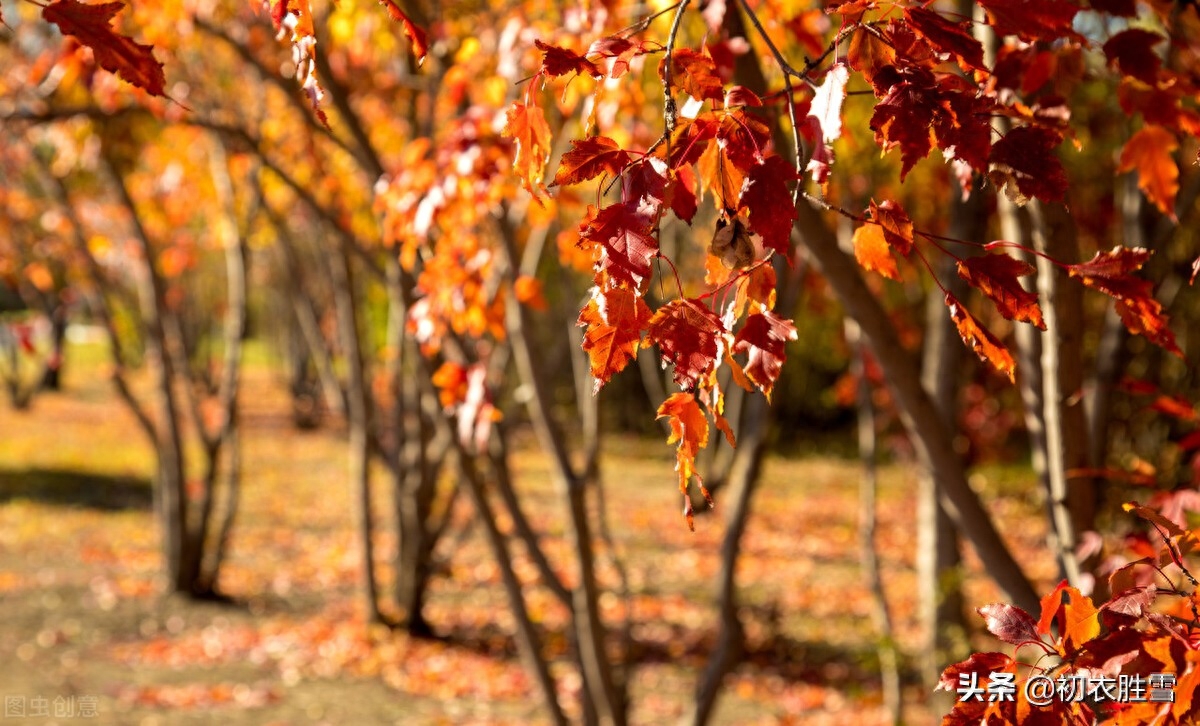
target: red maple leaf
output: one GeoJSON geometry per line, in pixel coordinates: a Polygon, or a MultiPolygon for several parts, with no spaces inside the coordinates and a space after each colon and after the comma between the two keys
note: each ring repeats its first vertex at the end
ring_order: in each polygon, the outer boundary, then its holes
{"type": "Polygon", "coordinates": [[[885,200],[877,205],[873,199],[870,203],[870,211],[871,217],[882,229],[886,243],[902,255],[907,257],[911,252],[914,241],[913,232],[913,225],[905,210],[895,200],[885,200]]]}
{"type": "Polygon", "coordinates": [[[876,142],[886,151],[896,146],[900,146],[902,163],[900,177],[902,181],[914,165],[928,154],[932,147],[930,130],[933,124],[934,110],[937,106],[936,82],[932,74],[924,68],[908,67],[901,70],[889,67],[882,70],[875,78],[877,94],[882,86],[887,89],[881,100],[877,103],[869,125],[875,133],[876,142]]]}
{"type": "Polygon", "coordinates": [[[780,317],[769,309],[750,315],[736,336],[733,350],[735,354],[748,352],[747,364],[744,369],[746,376],[758,386],[769,400],[775,381],[777,380],[786,357],[785,346],[787,342],[797,339],[797,331],[792,321],[780,317]]]}
{"type": "Polygon", "coordinates": [[[1033,196],[1045,201],[1059,201],[1063,199],[1068,185],[1065,171],[1054,151],[1063,138],[1055,132],[1041,127],[1024,126],[1011,130],[993,146],[990,157],[989,178],[997,187],[1004,188],[1006,195],[1019,205],[1023,205],[1033,196]]]}
{"type": "Polygon", "coordinates": [[[721,320],[699,300],[688,299],[672,301],[658,310],[648,323],[647,343],[658,345],[664,358],[674,364],[674,380],[683,390],[691,390],[714,368],[718,361],[719,347],[718,340],[725,332],[721,320]]]}
{"type": "Polygon", "coordinates": [[[995,336],[978,322],[953,295],[947,293],[944,301],[963,341],[984,361],[1008,377],[1010,381],[1015,382],[1015,363],[1011,354],[995,336]]]}
{"type": "Polygon", "coordinates": [[[1037,625],[1032,616],[1017,606],[1003,603],[995,603],[978,608],[977,612],[985,619],[987,630],[1004,642],[1018,646],[1032,642],[1039,642],[1040,638],[1037,625]]]}
{"type": "Polygon", "coordinates": [[[587,52],[586,56],[599,56],[609,60],[609,77],[615,79],[619,78],[629,70],[629,62],[633,58],[644,54],[658,46],[646,41],[640,41],[636,43],[620,36],[610,35],[598,39],[592,43],[587,52]]]}
{"type": "Polygon", "coordinates": [[[651,261],[658,253],[658,245],[651,233],[653,218],[646,207],[633,202],[624,202],[610,205],[600,210],[593,218],[585,219],[580,230],[581,239],[599,243],[601,252],[599,268],[605,271],[613,282],[619,285],[637,288],[651,273],[651,261]]]}
{"type": "Polygon", "coordinates": [[[847,53],[847,61],[850,66],[861,73],[867,82],[874,85],[876,76],[884,69],[895,65],[897,55],[894,47],[877,35],[864,29],[860,29],[851,36],[850,42],[847,53]]]}
{"type": "MultiPolygon", "coordinates": [[[[723,86],[716,66],[712,58],[698,51],[687,48],[676,48],[671,55],[671,79],[672,85],[698,100],[722,101],[723,97],[723,86]]],[[[659,69],[660,77],[665,78],[665,67],[666,61],[665,57],[659,69]]]]}
{"type": "Polygon", "coordinates": [[[1015,35],[1028,42],[1040,40],[1052,41],[1078,37],[1073,28],[1073,19],[1081,7],[1071,0],[980,0],[979,4],[983,6],[991,19],[996,32],[1000,36],[1015,35]]]}
{"type": "Polygon", "coordinates": [[[1025,290],[1018,278],[1034,273],[1034,266],[1005,254],[997,254],[969,258],[958,261],[957,266],[959,275],[993,301],[999,311],[1006,319],[1027,322],[1041,329],[1046,329],[1036,292],[1025,290]]]}
{"type": "Polygon", "coordinates": [[[405,14],[394,0],[380,0],[381,4],[386,8],[393,21],[400,23],[404,33],[409,39],[413,54],[417,60],[418,66],[422,64],[428,53],[428,41],[425,31],[417,25],[405,14]]]}
{"type": "Polygon", "coordinates": [[[577,73],[589,75],[595,78],[600,78],[604,75],[599,68],[585,57],[573,51],[545,43],[540,40],[535,40],[534,45],[544,53],[541,69],[548,75],[555,77],[573,73],[577,73]]]}
{"type": "Polygon", "coordinates": [[[1068,266],[1069,275],[1079,278],[1087,286],[1105,293],[1114,299],[1116,309],[1129,332],[1143,336],[1160,346],[1182,358],[1183,354],[1177,345],[1161,305],[1152,295],[1152,285],[1149,281],[1133,277],[1132,273],[1140,269],[1150,253],[1142,248],[1130,248],[1118,246],[1106,252],[1098,252],[1094,258],[1088,262],[1068,266]]]}
{"type": "Polygon", "coordinates": [[[578,326],[587,328],[582,347],[589,357],[591,373],[595,380],[594,393],[625,367],[636,355],[642,331],[648,323],[651,313],[642,297],[634,291],[621,288],[611,288],[604,290],[593,288],[592,297],[579,315],[578,326]]]}
{"type": "Polygon", "coordinates": [[[922,36],[934,47],[944,54],[952,54],[969,68],[982,69],[984,65],[983,50],[982,44],[973,35],[970,21],[952,22],[940,14],[922,7],[912,7],[904,10],[913,30],[922,36]]]}
{"type": "Polygon", "coordinates": [[[75,0],[59,0],[42,8],[43,19],[57,25],[63,34],[72,36],[84,45],[92,49],[96,62],[103,68],[155,96],[164,96],[165,77],[162,64],[155,60],[151,46],[138,43],[114,31],[109,22],[126,6],[121,2],[110,2],[93,5],[86,5],[75,0]]]}
{"type": "Polygon", "coordinates": [[[604,136],[595,136],[580,140],[572,140],[572,148],[563,155],[557,172],[551,186],[576,184],[606,173],[612,176],[618,175],[630,162],[629,154],[618,146],[616,142],[604,136]]]}
{"type": "Polygon", "coordinates": [[[1167,39],[1161,35],[1141,28],[1131,28],[1116,34],[1103,45],[1103,50],[1110,65],[1114,65],[1124,74],[1142,81],[1152,87],[1156,84],[1159,70],[1161,66],[1161,60],[1153,48],[1167,39]]]}
{"type": "Polygon", "coordinates": [[[795,168],[780,156],[772,155],[751,169],[739,202],[749,211],[748,226],[751,231],[761,236],[764,246],[790,259],[790,236],[797,214],[787,182],[798,178],[795,168]]]}
{"type": "Polygon", "coordinates": [[[678,474],[679,488],[685,499],[685,514],[689,528],[694,531],[693,513],[687,493],[690,479],[695,476],[703,493],[711,506],[711,498],[695,470],[695,459],[701,449],[707,446],[709,434],[709,424],[693,395],[689,393],[681,392],[673,394],[659,406],[656,418],[668,417],[671,430],[667,443],[678,443],[676,470],[678,474]]]}

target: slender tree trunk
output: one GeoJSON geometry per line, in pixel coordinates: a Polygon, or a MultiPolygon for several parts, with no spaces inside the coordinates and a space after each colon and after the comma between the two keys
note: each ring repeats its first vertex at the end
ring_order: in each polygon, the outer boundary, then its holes
{"type": "MultiPolygon", "coordinates": [[[[507,327],[515,362],[523,383],[534,391],[527,404],[535,432],[543,449],[551,455],[556,479],[567,506],[566,536],[577,558],[576,574],[577,584],[572,594],[573,624],[583,667],[583,679],[594,704],[601,723],[622,726],[627,720],[627,706],[623,683],[618,680],[606,651],[606,627],[599,613],[599,587],[596,577],[593,538],[586,502],[588,478],[576,472],[571,463],[563,431],[552,418],[549,409],[550,397],[543,374],[526,333],[525,308],[518,304],[505,305],[507,327]]],[[[500,216],[499,223],[509,277],[514,278],[518,270],[514,228],[506,217],[500,216]]]]}
{"type": "MultiPolygon", "coordinates": [[[[921,652],[921,676],[926,687],[932,689],[946,665],[958,660],[956,649],[966,644],[966,625],[963,615],[964,602],[959,584],[961,577],[961,558],[958,535],[949,516],[937,497],[941,487],[937,471],[922,471],[919,487],[918,516],[918,574],[924,642],[921,652]]],[[[923,344],[922,385],[937,407],[947,431],[955,431],[965,351],[940,295],[930,294],[926,301],[925,339],[923,344]]],[[[952,202],[949,235],[957,239],[978,240],[986,233],[986,218],[979,189],[964,202],[956,186],[952,202]]],[[[967,285],[958,274],[954,260],[946,256],[938,267],[942,284],[961,301],[967,297],[967,285]]]]}
{"type": "Polygon", "coordinates": [[[181,415],[173,386],[174,375],[170,359],[164,319],[167,308],[165,301],[165,285],[156,268],[156,256],[121,171],[108,153],[101,153],[102,157],[122,204],[129,213],[134,233],[134,240],[142,257],[142,267],[137,277],[138,294],[146,336],[147,356],[156,392],[155,440],[159,515],[163,530],[163,555],[170,588],[172,592],[191,594],[195,582],[198,543],[189,533],[189,502],[186,490],[186,469],[182,444],[181,415]]]}
{"type": "Polygon", "coordinates": [[[68,321],[67,306],[60,294],[52,295],[52,301],[49,307],[48,314],[51,324],[51,351],[45,362],[39,386],[41,390],[52,391],[61,391],[61,378],[65,352],[64,345],[68,321]]]}
{"type": "Polygon", "coordinates": [[[239,228],[232,181],[229,174],[224,148],[219,139],[214,139],[212,161],[212,178],[225,213],[226,313],[223,335],[223,364],[216,395],[220,419],[215,433],[208,432],[198,406],[194,406],[196,426],[205,446],[206,456],[205,488],[196,536],[202,550],[196,582],[196,595],[213,596],[239,500],[241,455],[238,427],[239,409],[238,402],[243,346],[248,321],[247,278],[248,251],[246,241],[239,228]],[[226,452],[223,511],[214,539],[209,540],[213,525],[222,455],[226,452]]]}
{"type": "Polygon", "coordinates": [[[899,654],[883,582],[879,553],[876,544],[878,481],[876,424],[871,384],[866,375],[866,352],[857,326],[851,321],[846,321],[846,336],[852,350],[851,371],[858,380],[857,407],[857,432],[859,456],[863,471],[859,492],[859,548],[864,576],[872,601],[872,618],[879,637],[878,648],[883,698],[891,723],[897,726],[902,723],[902,699],[899,654]]]}
{"type": "MultiPolygon", "coordinates": [[[[1085,467],[1087,462],[1086,421],[1084,417],[1082,365],[1082,288],[1068,279],[1068,273],[1040,255],[1038,261],[1038,291],[1046,326],[1043,336],[1041,364],[1051,511],[1054,535],[1053,542],[1063,575],[1072,585],[1090,590],[1094,581],[1084,584],[1086,571],[1080,566],[1075,550],[1082,532],[1094,529],[1096,503],[1094,479],[1070,473],[1085,467]]],[[[1035,200],[1029,205],[1033,226],[1033,240],[1037,251],[1062,261],[1077,261],[1078,251],[1073,223],[1061,205],[1045,206],[1035,200]]]]}
{"type": "Polygon", "coordinates": [[[554,679],[541,652],[540,640],[527,609],[520,583],[513,569],[513,559],[506,539],[497,526],[494,513],[489,504],[477,471],[460,446],[456,458],[462,479],[469,495],[476,508],[479,521],[483,524],[487,542],[500,569],[501,577],[517,627],[518,643],[527,672],[533,676],[553,723],[562,726],[568,723],[559,703],[554,679]]]}
{"type": "Polygon", "coordinates": [[[356,312],[357,308],[348,242],[341,240],[336,249],[331,251],[329,258],[338,326],[347,368],[347,408],[349,481],[355,492],[359,543],[362,550],[361,574],[362,578],[362,605],[368,622],[383,622],[383,616],[379,608],[378,591],[374,567],[374,552],[369,463],[370,451],[368,395],[366,388],[366,364],[363,356],[356,312]]]}
{"type": "MultiPolygon", "coordinates": [[[[732,499],[734,504],[726,509],[726,530],[721,549],[721,562],[716,589],[718,616],[717,641],[697,682],[693,708],[683,721],[698,726],[708,723],[712,716],[725,677],[740,661],[744,647],[744,630],[738,611],[739,606],[736,578],[736,570],[741,551],[741,540],[747,525],[753,495],[757,488],[766,451],[767,437],[774,419],[773,411],[765,397],[756,393],[744,397],[738,432],[738,446],[733,455],[726,479],[728,490],[725,501],[732,499]]],[[[805,269],[797,252],[789,268],[780,256],[775,262],[778,285],[777,308],[789,314],[797,308],[805,269]]],[[[793,233],[793,245],[798,241],[793,233]]]]}

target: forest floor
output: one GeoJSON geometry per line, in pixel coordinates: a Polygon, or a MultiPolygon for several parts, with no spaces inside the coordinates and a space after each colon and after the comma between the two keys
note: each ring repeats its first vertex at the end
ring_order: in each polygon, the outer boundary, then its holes
{"type": "MultiPolygon", "coordinates": [[[[151,512],[152,451],[103,375],[99,353],[76,347],[67,361],[64,393],[39,395],[28,413],[0,405],[0,685],[8,723],[203,724],[333,724],[538,723],[546,721],[518,659],[498,574],[464,498],[459,498],[452,529],[439,551],[446,567],[433,583],[426,615],[441,638],[423,641],[365,625],[357,594],[359,552],[342,435],[334,426],[306,432],[293,429],[280,377],[263,361],[250,367],[243,398],[244,469],[242,503],[219,586],[233,604],[199,603],[162,595],[157,530],[151,512]]],[[[877,644],[857,543],[858,464],[843,459],[771,457],[754,504],[739,573],[750,654],[728,679],[715,718],[716,723],[886,724],[878,675],[877,644]]],[[[658,441],[611,438],[604,463],[612,535],[628,572],[637,663],[632,676],[632,721],[643,724],[669,723],[683,713],[713,641],[713,592],[724,525],[720,516],[698,517],[692,534],[680,515],[671,448],[658,441]]],[[[917,643],[913,466],[895,463],[882,468],[878,536],[886,590],[906,668],[905,713],[909,724],[937,723],[937,709],[913,676],[917,643]]],[[[991,467],[973,477],[1017,554],[1043,590],[1052,584],[1052,563],[1041,543],[1044,526],[1029,474],[1019,467],[991,467]]],[[[528,444],[513,459],[534,525],[546,533],[551,558],[569,574],[557,500],[541,455],[528,444]]],[[[518,570],[529,585],[531,611],[545,629],[560,687],[573,705],[580,684],[569,666],[562,608],[535,581],[532,565],[519,557],[518,570]]],[[[971,554],[963,584],[969,608],[1002,599],[971,554]]],[[[395,548],[388,493],[377,478],[378,547],[385,563],[395,548]]],[[[611,594],[600,603],[611,622],[626,608],[611,594]]],[[[386,565],[380,568],[385,593],[393,577],[386,565]]],[[[606,584],[614,581],[611,565],[600,572],[606,584]]],[[[976,647],[996,647],[976,632],[976,647]]]]}

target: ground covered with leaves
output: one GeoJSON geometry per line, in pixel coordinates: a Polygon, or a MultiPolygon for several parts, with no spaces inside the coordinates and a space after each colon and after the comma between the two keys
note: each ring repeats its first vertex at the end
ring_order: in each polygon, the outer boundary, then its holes
{"type": "MultiPolygon", "coordinates": [[[[358,554],[342,433],[335,426],[304,433],[291,427],[284,388],[267,365],[250,368],[244,401],[244,495],[220,588],[233,603],[197,603],[163,596],[150,486],[151,450],[101,374],[68,360],[66,393],[41,395],[27,414],[0,408],[0,651],[5,657],[0,695],[21,698],[28,713],[35,699],[95,704],[95,723],[244,723],[248,724],[537,723],[545,720],[518,659],[497,569],[462,497],[452,530],[437,551],[442,565],[426,613],[440,638],[422,641],[365,624],[356,597],[358,554]]],[[[728,681],[715,718],[718,723],[884,724],[875,633],[857,547],[858,465],[851,460],[772,457],[748,529],[740,571],[750,652],[728,681]]],[[[713,593],[723,524],[719,516],[697,517],[695,534],[680,519],[672,458],[660,443],[610,439],[605,463],[610,523],[632,587],[628,606],[615,595],[601,601],[610,622],[631,610],[636,644],[632,716],[634,723],[661,723],[683,714],[714,637],[713,593]]],[[[917,659],[914,468],[900,463],[882,469],[879,542],[889,602],[907,661],[917,659]]],[[[1045,585],[1053,576],[1030,478],[1021,469],[989,469],[976,477],[1025,565],[1045,585]]],[[[543,458],[530,443],[515,461],[532,519],[564,563],[560,511],[543,458]]],[[[518,571],[529,585],[531,611],[544,629],[562,689],[579,691],[570,674],[565,612],[537,584],[533,565],[519,558],[518,571]]],[[[971,556],[966,591],[971,607],[1001,599],[971,556]]],[[[909,669],[905,713],[912,724],[936,720],[909,669]]],[[[379,548],[386,561],[396,545],[390,526],[381,526],[379,548]]],[[[388,496],[380,485],[376,510],[387,525],[388,496]]],[[[390,567],[381,567],[385,592],[391,580],[390,567]]],[[[600,573],[610,585],[614,574],[608,565],[600,573]]]]}

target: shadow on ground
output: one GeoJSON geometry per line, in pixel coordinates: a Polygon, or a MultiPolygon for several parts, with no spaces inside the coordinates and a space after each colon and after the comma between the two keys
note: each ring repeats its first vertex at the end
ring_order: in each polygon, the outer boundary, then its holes
{"type": "Polygon", "coordinates": [[[53,505],[82,507],[107,511],[113,511],[150,508],[152,500],[152,490],[148,480],[125,476],[107,476],[68,470],[34,468],[28,469],[0,469],[0,503],[22,499],[53,505]]]}

